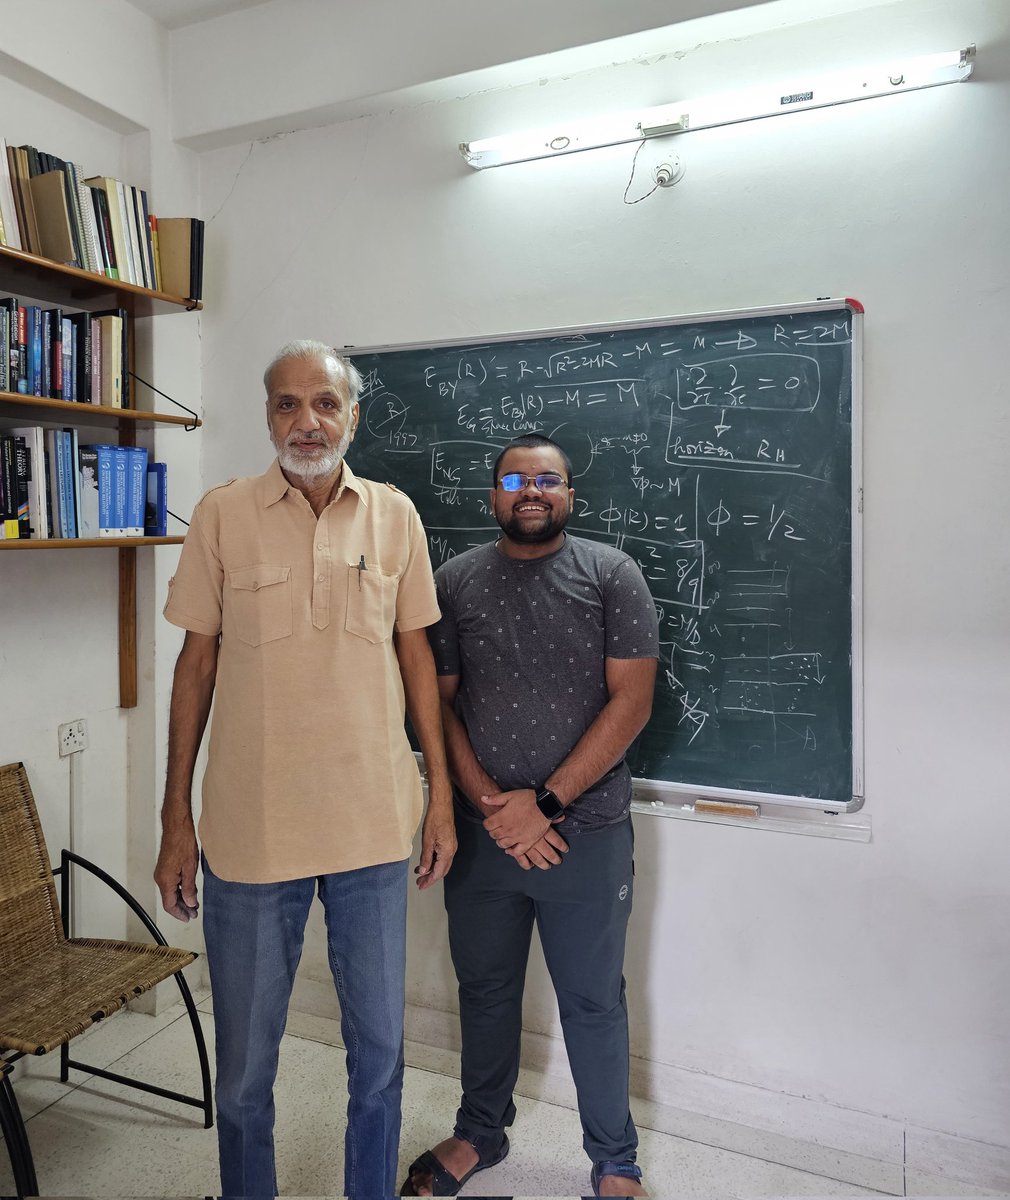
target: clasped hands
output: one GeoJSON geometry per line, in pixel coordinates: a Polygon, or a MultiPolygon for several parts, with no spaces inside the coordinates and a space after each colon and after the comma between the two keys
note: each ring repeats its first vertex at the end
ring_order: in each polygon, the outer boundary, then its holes
{"type": "Polygon", "coordinates": [[[561,855],[568,850],[567,842],[554,827],[565,819],[561,815],[550,822],[536,806],[536,792],[531,787],[482,796],[481,804],[497,809],[483,821],[484,827],[497,844],[526,871],[535,866],[544,871],[562,862],[561,855]]]}

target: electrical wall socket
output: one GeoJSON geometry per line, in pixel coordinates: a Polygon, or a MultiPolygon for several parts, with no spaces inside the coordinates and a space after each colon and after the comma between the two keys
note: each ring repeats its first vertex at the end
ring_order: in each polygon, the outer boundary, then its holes
{"type": "Polygon", "coordinates": [[[64,757],[85,750],[88,744],[86,721],[82,718],[60,725],[58,729],[59,747],[59,756],[64,757]]]}

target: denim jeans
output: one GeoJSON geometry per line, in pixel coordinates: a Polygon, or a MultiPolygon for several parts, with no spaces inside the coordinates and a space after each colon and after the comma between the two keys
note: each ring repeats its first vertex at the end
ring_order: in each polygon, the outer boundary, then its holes
{"type": "Polygon", "coordinates": [[[222,1196],[277,1196],[273,1135],[275,1113],[273,1091],[281,1039],[310,905],[316,891],[324,905],[329,961],[340,1003],[342,1036],[346,1050],[349,1094],[345,1143],[344,1193],[349,1197],[395,1196],[401,1112],[407,860],[350,871],[271,884],[242,884],[218,879],[204,858],[204,929],[213,994],[216,1046],[216,1102],[222,1196]]]}

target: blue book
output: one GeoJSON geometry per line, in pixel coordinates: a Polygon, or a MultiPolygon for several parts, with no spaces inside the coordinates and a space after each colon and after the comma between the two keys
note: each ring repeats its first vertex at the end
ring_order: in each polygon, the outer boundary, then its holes
{"type": "Polygon", "coordinates": [[[73,508],[75,529],[73,536],[80,537],[84,536],[81,532],[81,487],[79,433],[77,428],[67,431],[69,438],[70,475],[73,498],[73,508]]]}
{"type": "Polygon", "coordinates": [[[42,371],[43,353],[42,330],[42,311],[39,306],[31,305],[26,307],[28,370],[28,381],[27,394],[42,397],[42,371]]]}
{"type": "Polygon", "coordinates": [[[113,507],[114,453],[116,447],[106,444],[98,444],[93,447],[97,455],[99,514],[99,537],[106,538],[116,536],[116,531],[113,522],[113,507]]]}
{"type": "Polygon", "coordinates": [[[61,538],[73,538],[77,536],[75,510],[73,477],[72,440],[69,431],[56,431],[59,500],[60,534],[61,538]]]}
{"type": "Polygon", "coordinates": [[[147,473],[147,497],[144,533],[146,537],[163,537],[167,535],[167,467],[165,463],[153,462],[148,464],[147,473]]]}
{"type": "Polygon", "coordinates": [[[126,526],[127,535],[139,537],[144,535],[146,492],[147,460],[148,453],[145,447],[128,447],[128,480],[126,526]]]}
{"type": "Polygon", "coordinates": [[[119,537],[126,536],[127,520],[128,474],[128,448],[115,446],[113,452],[112,516],[114,532],[112,536],[119,537]]]}

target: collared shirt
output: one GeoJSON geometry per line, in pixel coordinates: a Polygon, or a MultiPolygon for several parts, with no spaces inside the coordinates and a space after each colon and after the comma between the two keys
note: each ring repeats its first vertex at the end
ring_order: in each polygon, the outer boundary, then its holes
{"type": "Polygon", "coordinates": [[[357,478],[345,461],[336,496],[317,519],[305,497],[285,479],[277,460],[264,475],[231,481],[207,492],[195,511],[164,611],[167,620],[192,632],[221,637],[199,836],[215,875],[237,882],[273,882],[353,869],[408,858],[422,807],[421,779],[404,730],[404,693],[391,634],[426,627],[440,619],[424,532],[412,502],[391,486],[357,478]]]}

